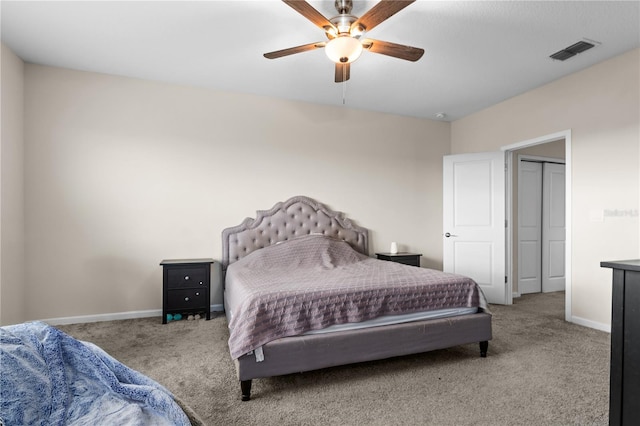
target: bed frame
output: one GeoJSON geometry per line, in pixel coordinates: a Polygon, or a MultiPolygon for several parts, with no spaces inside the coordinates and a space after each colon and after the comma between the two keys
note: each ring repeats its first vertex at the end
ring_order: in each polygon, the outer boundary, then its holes
{"type": "MultiPolygon", "coordinates": [[[[257,363],[254,355],[246,354],[235,360],[236,369],[241,388],[243,401],[250,400],[252,379],[268,377],[313,370],[329,367],[424,352],[472,343],[479,343],[481,357],[487,357],[488,341],[492,339],[491,315],[484,312],[473,314],[441,319],[416,321],[408,323],[324,334],[296,336],[277,339],[263,346],[264,360],[257,363]]],[[[258,211],[255,219],[247,218],[239,225],[222,231],[223,248],[222,268],[225,273],[227,266],[254,251],[300,235],[320,233],[344,240],[359,252],[368,255],[368,230],[354,224],[341,213],[333,211],[313,199],[301,195],[276,204],[271,210],[258,211]]]]}

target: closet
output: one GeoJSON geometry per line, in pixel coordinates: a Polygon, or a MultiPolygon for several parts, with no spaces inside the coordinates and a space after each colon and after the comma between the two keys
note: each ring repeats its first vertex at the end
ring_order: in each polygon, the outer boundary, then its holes
{"type": "Polygon", "coordinates": [[[565,166],[562,160],[554,160],[537,157],[520,155],[518,159],[517,186],[517,290],[518,294],[563,291],[565,287],[565,166]]]}

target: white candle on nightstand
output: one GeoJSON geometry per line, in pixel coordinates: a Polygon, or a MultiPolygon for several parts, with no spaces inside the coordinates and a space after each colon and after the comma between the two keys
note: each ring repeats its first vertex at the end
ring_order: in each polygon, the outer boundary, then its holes
{"type": "Polygon", "coordinates": [[[397,254],[398,252],[398,248],[396,242],[392,242],[390,248],[390,253],[393,254],[397,254]]]}

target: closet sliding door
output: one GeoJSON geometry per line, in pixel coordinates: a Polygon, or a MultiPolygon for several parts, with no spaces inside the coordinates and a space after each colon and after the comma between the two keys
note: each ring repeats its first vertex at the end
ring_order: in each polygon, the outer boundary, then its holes
{"type": "Polygon", "coordinates": [[[518,185],[518,289],[519,294],[560,291],[565,290],[565,165],[557,163],[523,160],[519,162],[518,185]]]}

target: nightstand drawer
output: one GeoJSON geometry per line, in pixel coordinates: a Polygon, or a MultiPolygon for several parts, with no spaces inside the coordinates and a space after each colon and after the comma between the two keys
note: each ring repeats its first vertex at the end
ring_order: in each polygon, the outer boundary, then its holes
{"type": "Polygon", "coordinates": [[[172,290],[168,291],[167,309],[185,309],[203,307],[208,308],[206,298],[207,293],[205,289],[186,289],[182,290],[172,290]]]}
{"type": "Polygon", "coordinates": [[[209,278],[206,276],[209,268],[200,266],[198,267],[191,267],[169,268],[167,271],[167,288],[178,288],[195,287],[206,286],[209,278]]]}

